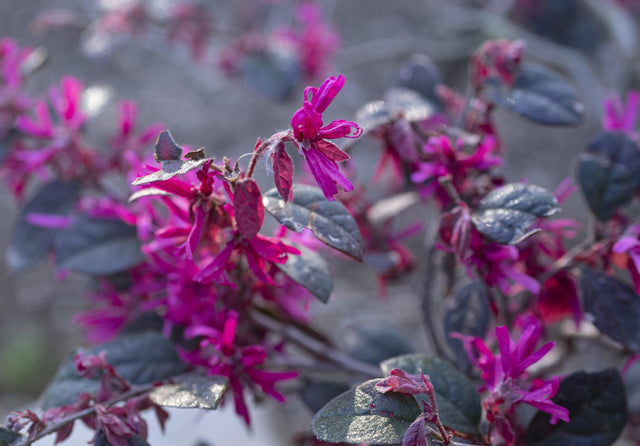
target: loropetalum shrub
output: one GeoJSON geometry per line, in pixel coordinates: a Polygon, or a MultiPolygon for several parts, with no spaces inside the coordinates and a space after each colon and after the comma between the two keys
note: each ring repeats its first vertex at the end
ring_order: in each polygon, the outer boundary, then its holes
{"type": "Polygon", "coordinates": [[[303,399],[317,412],[311,424],[316,443],[427,445],[427,438],[438,444],[512,445],[517,444],[613,444],[627,423],[627,399],[622,374],[614,368],[554,376],[552,371],[571,359],[571,354],[549,359],[560,343],[568,353],[570,343],[557,324],[571,318],[576,326],[591,324],[630,360],[624,370],[631,370],[640,348],[640,225],[626,209],[640,187],[640,154],[635,126],[639,93],[606,101],[603,129],[579,158],[576,179],[595,220],[583,241],[576,241],[582,224],[568,218],[549,219],[576,188],[569,179],[552,192],[527,182],[509,182],[499,171],[507,149],[493,123],[493,111],[501,106],[541,125],[576,125],[583,120],[583,108],[571,86],[547,68],[526,62],[523,42],[486,41],[470,58],[470,95],[466,98],[444,85],[435,65],[422,56],[409,61],[383,99],[364,105],[354,120],[327,121],[323,115],[346,84],[343,75],[330,76],[317,87],[307,87],[288,129],[258,140],[248,157],[212,159],[201,149],[182,148],[160,124],[138,130],[136,103],[121,101],[116,129],[107,150],[85,139],[84,128],[91,125],[80,104],[83,82],[66,76],[38,101],[24,93],[30,51],[7,37],[0,42],[0,129],[9,149],[3,154],[5,179],[21,208],[7,257],[14,269],[29,268],[50,253],[61,274],[72,271],[92,277],[91,308],[77,316],[94,348],[77,350],[65,360],[45,393],[42,414],[26,410],[13,413],[0,430],[0,445],[26,445],[54,432],[58,443],[68,438],[77,419],[96,432],[93,444],[146,445],[147,425],[139,412],[152,408],[163,427],[168,415],[161,406],[216,409],[220,403],[233,404],[238,415],[250,424],[247,398],[258,393],[285,402],[284,381],[301,380],[303,399]],[[445,290],[425,289],[427,312],[438,314],[449,294],[443,324],[434,318],[428,327],[437,355],[410,353],[394,344],[369,363],[358,358],[377,356],[375,343],[360,345],[359,351],[343,352],[312,327],[307,305],[312,297],[327,303],[334,285],[325,250],[363,262],[377,272],[382,295],[388,282],[405,278],[417,263],[403,240],[427,225],[439,225],[427,257],[440,256],[445,290]],[[365,134],[382,144],[382,160],[372,180],[389,193],[380,203],[371,201],[348,162],[365,134]],[[354,380],[333,386],[310,378],[294,356],[306,354],[331,371],[347,371],[354,380]],[[393,232],[392,223],[399,211],[420,203],[434,208],[439,217],[393,232]],[[262,159],[270,166],[274,187],[257,184],[254,174],[262,159]],[[124,197],[106,180],[121,177],[131,185],[124,197]],[[265,210],[282,226],[270,235],[264,230],[265,210]],[[381,174],[389,168],[395,180],[383,187],[381,174]],[[30,183],[38,183],[36,192],[26,195],[30,183]],[[306,393],[313,385],[320,402],[306,393]],[[294,176],[296,161],[304,167],[294,176]]]}

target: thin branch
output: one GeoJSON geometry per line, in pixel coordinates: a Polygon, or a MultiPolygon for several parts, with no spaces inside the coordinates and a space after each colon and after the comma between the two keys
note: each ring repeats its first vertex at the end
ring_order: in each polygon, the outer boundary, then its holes
{"type": "MultiPolygon", "coordinates": [[[[12,442],[12,446],[28,446],[44,437],[54,433],[66,425],[84,417],[93,414],[96,410],[94,406],[75,413],[54,423],[48,424],[46,428],[41,431],[32,439],[25,437],[20,442],[13,444],[12,442]]],[[[154,384],[152,383],[142,386],[137,386],[132,388],[128,391],[121,394],[107,401],[99,404],[105,406],[111,406],[118,403],[143,394],[154,388],[154,384]]]]}
{"type": "Polygon", "coordinates": [[[383,376],[380,368],[354,358],[332,348],[326,344],[311,337],[300,330],[292,326],[286,325],[264,314],[254,311],[249,314],[255,322],[271,331],[278,333],[295,343],[306,350],[314,354],[327,359],[343,367],[349,371],[373,377],[378,377],[383,376]]]}

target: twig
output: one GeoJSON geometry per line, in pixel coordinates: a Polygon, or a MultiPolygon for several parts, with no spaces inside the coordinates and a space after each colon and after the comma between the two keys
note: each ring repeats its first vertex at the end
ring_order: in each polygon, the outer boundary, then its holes
{"type": "Polygon", "coordinates": [[[378,377],[383,376],[380,368],[356,359],[332,348],[326,344],[315,339],[309,336],[300,330],[292,326],[286,325],[264,314],[254,311],[249,314],[255,322],[269,330],[280,334],[312,353],[325,358],[343,367],[349,371],[373,377],[378,377]]]}
{"type": "MultiPolygon", "coordinates": [[[[48,425],[32,439],[25,437],[20,442],[13,444],[12,442],[12,446],[29,446],[34,442],[57,431],[66,425],[95,412],[96,410],[94,406],[75,413],[56,422],[48,425]]],[[[110,406],[137,396],[144,394],[154,388],[154,383],[146,385],[134,387],[128,391],[121,394],[105,402],[100,404],[104,406],[110,406]]]]}
{"type": "Polygon", "coordinates": [[[584,252],[593,245],[594,241],[591,237],[587,237],[562,256],[553,263],[549,271],[543,275],[540,279],[542,283],[560,271],[566,268],[571,265],[575,258],[584,252]]]}

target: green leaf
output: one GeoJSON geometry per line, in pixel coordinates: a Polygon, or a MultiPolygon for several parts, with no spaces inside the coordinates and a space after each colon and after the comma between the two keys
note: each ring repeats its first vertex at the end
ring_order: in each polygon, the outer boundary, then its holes
{"type": "Polygon", "coordinates": [[[478,231],[496,243],[513,245],[518,243],[534,233],[538,230],[527,231],[531,224],[539,217],[548,217],[560,211],[559,205],[554,195],[542,187],[523,183],[510,183],[492,191],[481,200],[477,209],[472,215],[472,220],[478,231]]]}
{"type": "Polygon", "coordinates": [[[406,121],[415,122],[426,120],[434,114],[434,108],[432,104],[424,98],[417,92],[406,88],[396,87],[389,90],[385,96],[385,103],[387,108],[391,111],[392,115],[402,116],[406,121]]]}
{"type": "Polygon", "coordinates": [[[496,79],[490,79],[485,87],[485,93],[489,100],[500,106],[516,113],[530,120],[540,124],[559,126],[574,125],[580,124],[583,120],[584,114],[584,106],[578,99],[574,88],[562,78],[540,65],[527,63],[522,64],[515,78],[513,85],[509,86],[496,79]]]}
{"type": "Polygon", "coordinates": [[[430,378],[435,390],[436,402],[441,420],[445,427],[463,434],[475,435],[479,433],[478,427],[481,415],[481,405],[478,392],[470,380],[460,373],[448,362],[438,358],[434,358],[421,354],[409,354],[390,359],[381,363],[381,368],[385,374],[389,374],[392,369],[399,368],[411,374],[418,374],[420,370],[430,378]]]}
{"type": "Polygon", "coordinates": [[[614,443],[622,431],[627,422],[627,405],[625,391],[625,386],[619,372],[613,368],[595,373],[577,372],[570,375],[561,382],[557,393],[552,400],[557,404],[568,409],[570,414],[570,423],[559,421],[553,426],[550,422],[551,415],[539,410],[526,430],[525,439],[525,445],[546,446],[564,445],[577,446],[608,446],[614,443]]]}
{"type": "Polygon", "coordinates": [[[301,251],[300,255],[289,254],[286,262],[282,264],[275,264],[281,271],[316,297],[323,303],[327,302],[333,289],[333,276],[327,263],[321,255],[316,252],[301,245],[295,244],[294,246],[301,251]]]}
{"type": "Polygon", "coordinates": [[[340,395],[332,400],[315,415],[312,421],[312,430],[318,439],[329,442],[358,444],[363,443],[384,445],[401,443],[405,433],[411,424],[423,412],[414,397],[392,392],[385,394],[380,393],[375,386],[382,379],[375,379],[366,382],[340,395]]]}
{"type": "MultiPolygon", "coordinates": [[[[184,373],[188,367],[179,358],[172,343],[157,332],[146,331],[122,335],[109,342],[84,351],[91,354],[98,354],[104,350],[108,362],[113,365],[118,373],[131,383],[140,385],[162,380],[184,373]]],[[[59,368],[44,395],[43,409],[48,409],[74,403],[80,392],[93,392],[98,389],[99,379],[85,379],[79,375],[74,364],[73,359],[78,350],[69,353],[59,368]]]]}
{"type": "Polygon", "coordinates": [[[4,427],[0,427],[0,446],[10,446],[19,439],[23,439],[23,436],[16,432],[10,430],[4,427]]]}
{"type": "Polygon", "coordinates": [[[296,184],[293,188],[293,200],[286,202],[281,198],[276,188],[271,189],[263,197],[263,202],[266,210],[282,224],[288,228],[300,233],[304,228],[310,229],[317,238],[324,243],[362,262],[364,253],[364,243],[357,224],[344,205],[338,201],[328,201],[320,189],[312,186],[296,184]]]}
{"type": "Polygon", "coordinates": [[[170,384],[166,384],[153,390],[150,395],[152,401],[162,406],[182,408],[189,408],[208,409],[213,410],[217,408],[224,394],[228,387],[228,378],[221,376],[205,376],[193,374],[189,374],[178,377],[170,384]]]}
{"type": "Polygon", "coordinates": [[[415,352],[416,351],[410,340],[397,329],[399,328],[390,324],[383,326],[368,327],[358,326],[344,340],[347,352],[354,358],[364,362],[378,366],[384,360],[401,355],[415,352]]]}
{"type": "Polygon", "coordinates": [[[65,216],[70,214],[81,191],[81,185],[76,182],[64,182],[60,180],[55,180],[42,186],[30,199],[21,211],[14,226],[10,243],[6,254],[7,262],[13,270],[22,270],[33,266],[49,252],[53,244],[57,230],[30,224],[27,219],[31,213],[65,216]]]}
{"type": "Polygon", "coordinates": [[[80,215],[69,228],[57,234],[55,241],[55,257],[58,268],[86,274],[99,275],[110,275],[127,269],[137,265],[144,261],[144,257],[137,234],[136,227],[117,220],[96,219],[85,215],[80,215]]]}
{"type": "Polygon", "coordinates": [[[577,178],[585,198],[591,210],[599,220],[605,221],[611,218],[618,208],[629,202],[635,195],[640,184],[640,154],[637,143],[621,132],[603,132],[591,143],[580,157],[577,172],[577,178]]]}

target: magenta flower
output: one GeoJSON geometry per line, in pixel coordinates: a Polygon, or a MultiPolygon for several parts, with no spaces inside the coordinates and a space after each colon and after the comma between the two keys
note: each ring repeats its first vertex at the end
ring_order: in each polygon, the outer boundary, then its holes
{"type": "Polygon", "coordinates": [[[248,409],[244,400],[244,385],[256,385],[261,388],[263,392],[280,402],[284,402],[286,398],[275,389],[275,384],[280,381],[292,379],[298,376],[296,371],[278,372],[266,371],[258,367],[264,364],[267,357],[265,349],[257,344],[239,348],[237,344],[236,332],[238,324],[238,313],[230,309],[221,331],[207,326],[193,326],[185,331],[185,336],[190,337],[200,336],[201,340],[198,349],[191,352],[180,351],[181,358],[195,365],[205,366],[211,375],[225,376],[229,378],[229,385],[234,397],[235,408],[238,415],[242,416],[246,423],[251,424],[248,409]]]}
{"type": "Polygon", "coordinates": [[[631,274],[634,285],[637,292],[640,293],[640,225],[631,225],[623,236],[613,246],[612,251],[617,254],[622,254],[626,253],[628,257],[627,266],[631,274]]]}
{"type": "Polygon", "coordinates": [[[294,113],[291,122],[295,144],[301,154],[305,157],[312,174],[328,200],[333,200],[334,195],[338,193],[337,184],[343,187],[346,192],[354,189],[352,183],[340,173],[337,162],[349,159],[348,155],[335,145],[327,140],[345,137],[356,138],[362,134],[362,129],[352,121],[340,120],[335,120],[323,127],[322,114],[342,88],[346,80],[341,74],[337,77],[331,77],[325,80],[319,88],[309,87],[305,89],[303,107],[294,113]]]}
{"type": "Polygon", "coordinates": [[[490,394],[484,403],[490,423],[494,423],[498,432],[509,444],[513,444],[513,430],[510,425],[514,418],[514,408],[517,404],[525,403],[552,415],[551,423],[555,424],[558,419],[569,422],[569,411],[550,400],[558,391],[559,379],[555,377],[548,381],[537,380],[531,384],[526,383],[526,370],[545,356],[554,346],[554,342],[549,342],[536,349],[542,334],[540,323],[531,323],[524,330],[517,342],[512,339],[506,326],[496,327],[496,336],[499,350],[498,354],[493,354],[481,338],[466,336],[456,333],[451,336],[463,341],[465,350],[471,361],[481,372],[481,377],[485,384],[485,388],[490,394]]]}
{"type": "Polygon", "coordinates": [[[633,130],[637,120],[638,108],[640,104],[640,92],[634,90],[627,93],[626,104],[618,96],[614,95],[605,100],[604,105],[605,112],[602,125],[605,130],[610,131],[620,131],[625,133],[632,138],[637,140],[639,135],[633,130]]]}
{"type": "Polygon", "coordinates": [[[301,32],[297,33],[296,40],[299,62],[303,71],[308,78],[315,78],[325,73],[330,64],[330,58],[340,46],[340,35],[323,21],[322,12],[318,5],[311,1],[303,1],[298,4],[296,15],[301,28],[301,32]]]}
{"type": "Polygon", "coordinates": [[[22,64],[32,51],[30,48],[19,48],[15,41],[10,38],[2,38],[0,41],[0,138],[4,138],[10,129],[14,126],[16,118],[26,112],[30,104],[29,98],[22,92],[23,84],[22,64]]]}
{"type": "Polygon", "coordinates": [[[420,184],[420,192],[424,197],[434,195],[440,205],[445,209],[451,205],[451,198],[444,188],[437,182],[438,178],[450,175],[453,186],[462,196],[477,189],[474,176],[502,164],[502,159],[494,154],[497,146],[496,140],[493,136],[487,135],[474,147],[469,150],[469,144],[462,139],[452,140],[445,135],[435,137],[431,137],[423,147],[423,155],[426,160],[419,163],[416,171],[412,174],[411,179],[414,183],[420,184]]]}

